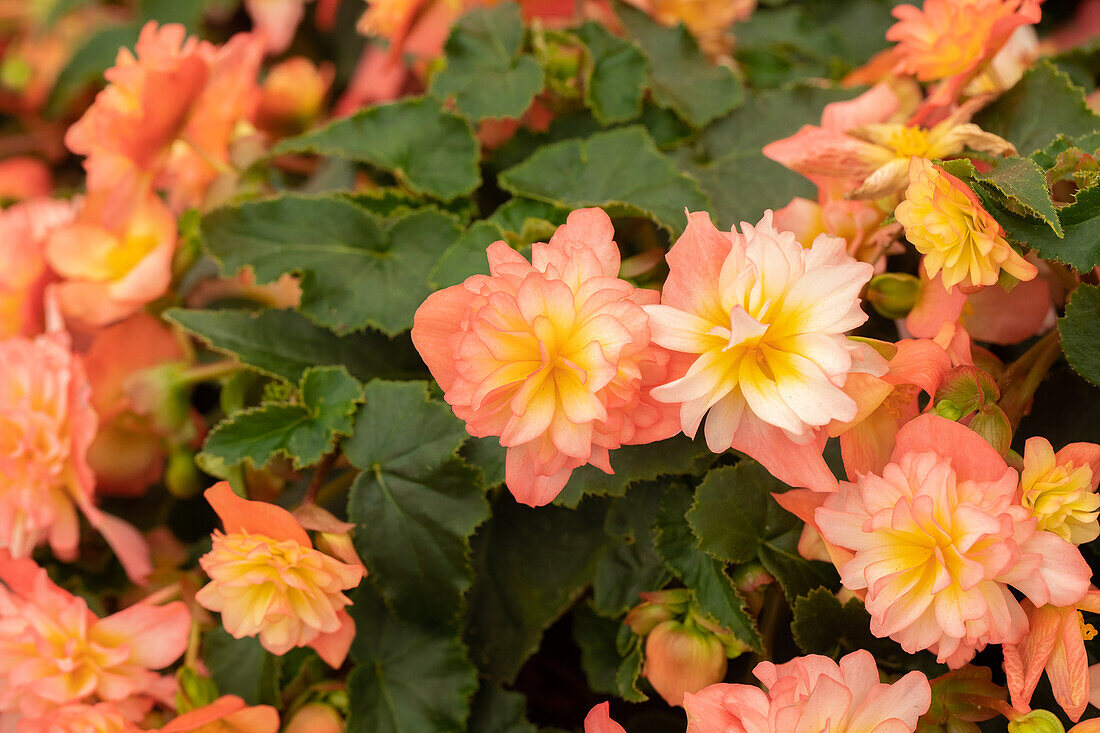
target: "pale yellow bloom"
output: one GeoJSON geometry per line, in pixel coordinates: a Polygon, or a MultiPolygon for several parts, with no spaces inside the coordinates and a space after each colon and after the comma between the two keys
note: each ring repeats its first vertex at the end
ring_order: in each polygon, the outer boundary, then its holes
{"type": "Polygon", "coordinates": [[[1086,443],[1078,443],[1067,446],[1055,454],[1049,441],[1041,437],[1032,437],[1025,444],[1024,465],[1020,482],[1020,502],[1036,517],[1038,529],[1049,531],[1068,541],[1078,545],[1095,540],[1100,534],[1100,496],[1095,492],[1100,476],[1095,473],[1090,461],[1100,460],[1100,446],[1086,443]]]}

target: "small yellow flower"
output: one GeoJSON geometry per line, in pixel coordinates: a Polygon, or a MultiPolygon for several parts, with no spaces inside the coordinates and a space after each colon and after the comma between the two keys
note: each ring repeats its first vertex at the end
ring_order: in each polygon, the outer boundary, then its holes
{"type": "Polygon", "coordinates": [[[1100,496],[1096,492],[1099,476],[1094,474],[1091,462],[1100,458],[1100,447],[1085,443],[1078,443],[1067,446],[1055,454],[1051,445],[1044,437],[1032,437],[1025,444],[1024,465],[1020,482],[1020,497],[1022,505],[1035,516],[1039,530],[1049,531],[1068,541],[1078,545],[1095,540],[1100,534],[1100,496]]]}
{"type": "Polygon", "coordinates": [[[966,286],[987,286],[997,283],[1001,269],[1022,281],[1032,280],[1037,275],[1037,268],[1012,249],[1005,239],[1001,227],[981,205],[974,193],[961,181],[927,159],[914,157],[909,162],[909,183],[904,200],[896,207],[895,216],[905,229],[906,237],[924,257],[924,265],[930,278],[940,274],[945,287],[949,289],[960,283],[966,286]]]}

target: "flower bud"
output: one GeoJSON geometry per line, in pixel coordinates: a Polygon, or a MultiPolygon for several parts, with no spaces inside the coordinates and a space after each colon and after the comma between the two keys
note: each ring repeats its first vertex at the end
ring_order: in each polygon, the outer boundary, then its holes
{"type": "Polygon", "coordinates": [[[260,128],[278,135],[295,134],[304,130],[320,115],[325,96],[333,81],[334,73],[331,65],[316,66],[310,60],[303,57],[294,57],[278,64],[271,69],[262,85],[260,106],[257,115],[257,123],[260,128]]]}
{"type": "Polygon", "coordinates": [[[1003,456],[1010,448],[1012,440],[1012,430],[1010,422],[1001,408],[994,404],[989,404],[982,408],[970,421],[969,427],[981,436],[995,449],[1003,456]]]}
{"type": "Polygon", "coordinates": [[[195,461],[195,452],[188,448],[179,448],[170,455],[165,469],[164,480],[166,487],[172,495],[178,498],[189,498],[195,496],[204,488],[202,479],[195,461]]]}
{"type": "Polygon", "coordinates": [[[1043,710],[1035,710],[1008,723],[1008,733],[1065,733],[1065,729],[1057,717],[1049,711],[1043,710]]]}
{"type": "Polygon", "coordinates": [[[920,279],[907,273],[882,273],[872,278],[868,286],[866,298],[880,315],[892,319],[904,318],[912,309],[920,296],[921,286],[920,279]]]}
{"type": "Polygon", "coordinates": [[[218,688],[211,678],[199,675],[192,667],[184,666],[177,673],[177,679],[179,683],[179,688],[176,694],[176,703],[178,713],[182,714],[213,703],[219,696],[218,688]]]}
{"type": "Polygon", "coordinates": [[[988,404],[996,403],[1000,396],[1000,391],[992,377],[982,370],[972,366],[959,366],[949,371],[935,395],[935,401],[938,413],[940,403],[946,401],[951,403],[960,413],[959,417],[964,417],[988,404]]]}
{"type": "Polygon", "coordinates": [[[1007,696],[1004,688],[993,683],[991,669],[968,665],[947,673],[931,681],[931,704],[929,709],[921,718],[920,732],[945,731],[949,733],[976,733],[979,729],[974,723],[990,719],[1000,714],[988,703],[1004,700],[1007,696]]]}
{"type": "Polygon", "coordinates": [[[646,643],[644,676],[669,705],[682,705],[684,693],[694,693],[723,679],[727,669],[726,651],[718,638],[692,624],[686,624],[676,621],[663,621],[650,632],[646,643]]]}
{"type": "Polygon", "coordinates": [[[337,711],[327,705],[320,703],[309,703],[301,708],[291,719],[284,730],[284,733],[345,733],[345,723],[337,711]]]}
{"type": "Polygon", "coordinates": [[[643,602],[631,610],[624,619],[624,623],[640,636],[645,636],[658,624],[684,614],[687,610],[692,594],[685,588],[667,590],[642,593],[643,602]]]}

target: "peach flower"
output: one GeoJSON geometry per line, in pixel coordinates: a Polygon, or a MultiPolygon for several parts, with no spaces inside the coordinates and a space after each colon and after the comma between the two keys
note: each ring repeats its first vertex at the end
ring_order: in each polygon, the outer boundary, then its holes
{"type": "Polygon", "coordinates": [[[263,51],[254,37],[238,33],[221,48],[187,35],[184,26],[176,24],[158,25],[151,20],[142,30],[133,55],[127,48],[119,51],[115,66],[105,72],[108,85],[66,135],[66,145],[76,154],[85,156],[89,191],[141,187],[132,180],[152,176],[156,188],[169,191],[169,203],[175,211],[201,205],[208,186],[229,167],[229,145],[238,122],[250,119],[259,100],[256,78],[263,51]]]}
{"type": "Polygon", "coordinates": [[[609,702],[604,702],[593,707],[586,717],[584,723],[584,733],[625,733],[624,728],[610,718],[609,706],[609,702]]]}
{"type": "Polygon", "coordinates": [[[928,648],[952,668],[959,668],[988,643],[1015,644],[1028,630],[1026,615],[1010,589],[1017,589],[1035,604],[1072,605],[1086,593],[1091,572],[1076,548],[1053,533],[1037,530],[1035,519],[1016,500],[1017,474],[987,442],[963,425],[926,413],[899,430],[891,460],[880,473],[865,473],[854,483],[841,483],[840,491],[827,497],[815,514],[816,525],[827,542],[835,547],[833,558],[845,587],[864,594],[873,635],[895,639],[909,653],[928,648]]]}
{"type": "Polygon", "coordinates": [[[325,97],[333,81],[335,71],[331,64],[323,64],[319,67],[305,57],[293,57],[274,66],[265,77],[261,90],[261,99],[256,115],[256,125],[272,135],[281,136],[295,134],[304,130],[320,116],[325,97]]]}
{"type": "Polygon", "coordinates": [[[698,693],[686,695],[684,703],[688,716],[687,733],[790,733],[794,731],[827,731],[834,733],[913,733],[920,717],[931,705],[931,688],[923,673],[913,671],[891,684],[881,683],[873,656],[864,649],[845,655],[839,663],[818,654],[801,657],[780,665],[763,661],[755,667],[754,674],[767,688],[766,692],[754,686],[739,684],[715,684],[698,693]]]}
{"type": "Polygon", "coordinates": [[[929,277],[941,276],[944,287],[950,290],[954,285],[976,286],[996,284],[1002,270],[1022,281],[1032,280],[1038,273],[1037,268],[1012,249],[1005,239],[1003,229],[982,206],[980,201],[965,183],[925,158],[911,158],[909,165],[909,184],[904,200],[896,208],[895,217],[904,226],[906,237],[924,257],[922,263],[929,277]]]}
{"type": "Polygon", "coordinates": [[[722,452],[732,447],[753,457],[784,483],[827,491],[837,483],[821,456],[829,424],[854,420],[859,404],[844,390],[850,374],[864,372],[880,375],[886,371],[886,361],[870,348],[844,335],[868,319],[860,308],[859,291],[872,275],[872,265],[857,262],[845,252],[845,240],[825,235],[816,238],[809,249],[802,246],[792,233],[775,230],[769,210],[755,227],[743,222],[742,233],[718,231],[706,213],[690,213],[688,227],[667,255],[670,271],[664,287],[661,305],[648,306],[654,343],[687,356],[677,360],[670,380],[651,391],[655,399],[679,406],[681,426],[686,435],[694,436],[706,414],[705,439],[712,452],[722,452]]]}
{"type": "Polygon", "coordinates": [[[355,624],[344,608],[352,603],[342,591],[356,587],[365,573],[363,566],[344,563],[315,549],[306,531],[289,512],[273,504],[242,499],[223,480],[204,493],[223,522],[226,532],[214,531],[212,549],[198,561],[212,581],[195,595],[199,605],[222,614],[223,627],[235,638],[258,635],[265,650],[280,656],[295,647],[310,646],[332,667],[340,667],[348,652],[355,632],[355,624]]]}
{"type": "Polygon", "coordinates": [[[113,703],[100,702],[92,704],[82,703],[69,704],[52,711],[41,717],[19,719],[15,733],[140,733],[141,729],[124,715],[122,711],[113,703]]]}
{"type": "Polygon", "coordinates": [[[1013,706],[1026,711],[1041,674],[1046,671],[1055,698],[1072,721],[1077,721],[1084,712],[1089,700],[1090,689],[1089,668],[1084,642],[1095,637],[1098,630],[1085,622],[1081,611],[1100,614],[1100,591],[1093,588],[1075,604],[1063,607],[1048,605],[1037,607],[1025,599],[1023,606],[1028,619],[1028,633],[1019,644],[1006,644],[1004,648],[1004,665],[1013,706]]]}
{"type": "Polygon", "coordinates": [[[33,198],[0,211],[0,261],[4,265],[0,272],[0,339],[15,335],[32,336],[42,332],[44,325],[44,288],[52,278],[45,259],[45,246],[50,233],[57,228],[68,223],[73,217],[73,206],[68,202],[46,198],[33,198]]]}
{"type": "Polygon", "coordinates": [[[1100,479],[1100,446],[1090,443],[1072,443],[1055,453],[1050,443],[1044,438],[1036,436],[1026,440],[1019,490],[1021,503],[1036,517],[1038,529],[1052,532],[1077,546],[1089,542],[1100,536],[1100,495],[1096,494],[1100,479]]]}
{"type": "Polygon", "coordinates": [[[853,201],[833,196],[823,188],[817,201],[796,197],[786,206],[774,212],[774,223],[777,229],[794,233],[799,242],[811,242],[822,234],[839,237],[846,241],[846,250],[854,259],[874,265],[876,273],[885,269],[885,255],[901,229],[897,224],[882,227],[887,213],[874,203],[863,201],[853,201]]]}
{"type": "Polygon", "coordinates": [[[224,695],[208,705],[190,711],[177,717],[159,729],[160,733],[278,733],[280,722],[277,710],[269,705],[249,706],[242,699],[234,695],[224,695]]]}
{"type": "Polygon", "coordinates": [[[51,169],[42,159],[29,156],[13,156],[0,160],[0,200],[22,200],[47,196],[53,191],[53,182],[51,169]]]}
{"type": "Polygon", "coordinates": [[[610,218],[599,208],[573,211],[547,244],[534,243],[530,263],[501,240],[487,248],[491,276],[475,276],[431,295],[417,311],[411,338],[457,414],[474,437],[500,436],[500,444],[507,448],[506,483],[518,501],[535,507],[546,504],[559,494],[574,469],[589,463],[612,474],[608,452],[623,445],[654,442],[677,433],[674,411],[648,398],[648,388],[664,381],[669,354],[650,342],[650,322],[642,306],[658,302],[656,291],[638,289],[618,277],[621,259],[610,218]]]}
{"type": "Polygon", "coordinates": [[[700,628],[692,621],[665,620],[651,630],[646,639],[644,677],[669,705],[682,706],[684,694],[697,692],[707,686],[721,681],[725,676],[728,664],[726,651],[718,637],[700,628]]]}
{"type": "Polygon", "coordinates": [[[84,600],[58,587],[48,577],[46,571],[28,559],[13,559],[0,555],[0,728],[21,716],[40,717],[67,704],[100,701],[115,702],[138,717],[153,704],[150,695],[159,699],[170,693],[175,682],[154,672],[174,662],[185,651],[192,621],[184,603],[177,601],[159,607],[142,601],[103,619],[91,612],[84,600]]]}
{"type": "Polygon", "coordinates": [[[79,541],[78,508],[104,536],[131,578],[140,581],[151,569],[147,546],[136,529],[94,506],[94,478],[85,457],[96,431],[97,417],[89,402],[89,387],[81,361],[70,351],[67,334],[55,333],[31,339],[15,337],[0,342],[0,423],[0,548],[18,557],[28,556],[37,545],[47,541],[57,557],[68,562],[76,558],[79,541]]]}
{"type": "Polygon", "coordinates": [[[262,40],[266,53],[274,55],[280,54],[288,48],[305,13],[305,0],[244,0],[244,6],[253,22],[256,35],[262,40]]]}
{"type": "Polygon", "coordinates": [[[122,203],[116,191],[92,191],[85,198],[74,221],[51,232],[46,250],[46,260],[63,281],[54,287],[61,310],[66,317],[87,326],[102,326],[124,318],[166,293],[172,279],[171,266],[177,243],[177,224],[174,216],[155,193],[146,189],[140,192],[127,191],[134,196],[122,203]]]}

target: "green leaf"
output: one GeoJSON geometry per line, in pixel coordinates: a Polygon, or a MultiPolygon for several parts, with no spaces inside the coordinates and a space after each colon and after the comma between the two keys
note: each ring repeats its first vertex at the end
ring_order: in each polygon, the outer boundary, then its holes
{"type": "Polygon", "coordinates": [[[274,147],[273,154],[306,153],[335,156],[364,162],[389,172],[414,191],[447,200],[472,193],[481,183],[478,167],[479,152],[478,145],[467,123],[460,118],[442,109],[438,101],[430,98],[417,98],[366,109],[294,138],[286,139],[274,147]]]}
{"type": "Polygon", "coordinates": [[[1064,207],[1058,211],[1060,222],[1065,234],[1062,239],[1045,223],[1007,210],[992,198],[988,191],[977,191],[985,207],[1005,230],[1009,238],[1036,251],[1044,259],[1055,260],[1069,265],[1081,272],[1086,272],[1100,264],[1100,186],[1078,191],[1074,203],[1064,207]]]}
{"type": "Polygon", "coordinates": [[[1047,60],[1041,60],[1025,73],[1022,79],[1012,88],[978,114],[974,121],[985,130],[1005,138],[1014,144],[1021,155],[1026,156],[1044,147],[1060,134],[1070,138],[1091,133],[1100,128],[1100,118],[1087,107],[1083,89],[1073,84],[1068,76],[1047,60]]]}
{"type": "Polygon", "coordinates": [[[471,657],[485,675],[498,681],[511,682],[525,661],[538,647],[544,630],[566,611],[591,581],[600,550],[607,540],[602,531],[606,505],[599,501],[586,501],[576,511],[550,506],[531,508],[517,504],[510,494],[503,491],[493,507],[492,516],[474,538],[475,581],[468,595],[467,636],[471,657]]]}
{"type": "Polygon", "coordinates": [[[503,232],[495,223],[485,220],[480,220],[471,225],[444,253],[428,276],[429,283],[433,288],[440,289],[461,283],[469,277],[478,274],[488,274],[489,270],[486,253],[488,246],[494,242],[503,238],[503,232]]]}
{"type": "Polygon", "coordinates": [[[352,437],[344,442],[343,449],[350,462],[362,471],[348,497],[348,518],[357,524],[356,545],[374,581],[400,618],[451,626],[462,609],[462,596],[471,583],[468,538],[488,514],[489,507],[474,471],[454,457],[468,435],[446,405],[428,399],[427,383],[373,381],[365,388],[365,404],[358,414],[352,437]]]}
{"type": "Polygon", "coordinates": [[[989,173],[976,172],[975,179],[989,184],[1014,203],[1030,214],[1047,223],[1058,237],[1064,237],[1065,233],[1047,187],[1044,172],[1032,158],[1020,157],[1012,157],[999,162],[996,168],[989,173]]]}
{"type": "Polygon", "coordinates": [[[487,219],[497,224],[505,233],[508,242],[514,246],[522,246],[529,245],[537,241],[548,241],[558,226],[565,223],[569,210],[552,204],[514,196],[503,204],[487,219]]]}
{"type": "Polygon", "coordinates": [[[220,208],[203,217],[202,236],[209,252],[218,259],[227,275],[251,266],[258,283],[273,282],[286,273],[303,273],[300,311],[312,320],[341,334],[370,325],[392,335],[411,327],[415,311],[431,291],[427,278],[438,260],[461,235],[454,218],[431,208],[383,221],[342,198],[285,196],[220,208]]]}
{"type": "Polygon", "coordinates": [[[256,312],[241,310],[189,310],[173,308],[163,313],[166,319],[179,325],[217,351],[230,355],[261,372],[297,383],[311,365],[345,365],[351,375],[364,382],[374,378],[422,377],[426,370],[407,336],[391,338],[370,330],[339,336],[292,311],[269,309],[256,312]]]}
{"type": "Polygon", "coordinates": [[[476,670],[470,662],[462,642],[448,631],[433,626],[425,627],[399,620],[392,615],[371,585],[365,582],[356,590],[350,612],[356,623],[356,634],[350,653],[355,665],[347,680],[349,707],[348,733],[419,733],[423,731],[458,733],[465,731],[470,709],[470,699],[478,687],[476,670]]]}
{"type": "Polygon", "coordinates": [[[616,679],[618,670],[623,660],[617,649],[616,640],[621,622],[605,618],[597,613],[588,604],[580,604],[572,613],[572,625],[573,635],[581,654],[581,665],[591,690],[596,693],[610,695],[619,693],[616,679]]]}
{"type": "Polygon", "coordinates": [[[643,96],[647,83],[647,59],[635,45],[611,34],[602,26],[594,22],[588,22],[575,32],[589,50],[589,60],[585,72],[585,101],[601,124],[608,125],[633,119],[641,113],[643,96]]]}
{"type": "Polygon", "coordinates": [[[680,233],[687,226],[683,209],[706,210],[710,204],[697,182],[678,172],[673,164],[661,154],[643,127],[633,126],[596,134],[584,140],[568,140],[540,148],[527,160],[501,174],[499,180],[502,187],[512,193],[571,209],[593,206],[605,207],[612,213],[649,217],[673,233],[680,233]]]}
{"type": "Polygon", "coordinates": [[[124,25],[112,25],[101,28],[88,37],[75,51],[57,77],[47,102],[47,108],[52,113],[61,113],[70,102],[80,93],[93,84],[102,84],[104,71],[113,65],[121,48],[132,48],[138,39],[140,28],[140,23],[129,23],[124,25]]]}
{"type": "Polygon", "coordinates": [[[638,683],[642,670],[644,658],[640,639],[636,638],[618,667],[615,678],[618,694],[622,698],[631,702],[642,702],[648,700],[648,696],[639,689],[638,683]]]}
{"type": "Polygon", "coordinates": [[[807,654],[820,654],[837,659],[843,655],[859,649],[866,649],[872,652],[880,662],[888,657],[897,655],[901,650],[894,641],[874,637],[869,630],[870,617],[859,599],[853,598],[842,605],[835,594],[823,588],[818,588],[795,600],[792,605],[793,617],[791,628],[795,643],[807,654]]]}
{"type": "Polygon", "coordinates": [[[725,564],[715,559],[700,549],[685,519],[692,503],[691,494],[685,488],[673,486],[666,492],[656,524],[658,534],[657,549],[674,574],[693,592],[701,610],[714,622],[733,633],[736,637],[757,651],[762,650],[762,641],[754,620],[749,614],[742,599],[725,570],[725,564]]]}
{"type": "Polygon", "coordinates": [[[642,12],[628,6],[619,6],[619,16],[628,31],[648,58],[653,99],[660,105],[673,110],[688,123],[699,128],[729,112],[744,101],[744,88],[728,67],[712,64],[700,50],[690,31],[683,24],[670,29],[658,23],[642,12]]]}
{"type": "Polygon", "coordinates": [[[492,684],[485,684],[479,690],[473,700],[468,729],[469,733],[537,733],[537,728],[526,720],[526,699],[522,693],[502,689],[492,684]]]}
{"type": "Polygon", "coordinates": [[[342,366],[310,367],[304,372],[299,389],[300,402],[296,404],[267,404],[231,415],[208,434],[203,451],[230,466],[235,466],[247,460],[256,468],[262,468],[273,456],[280,454],[292,458],[294,467],[298,469],[315,464],[332,449],[335,437],[349,435],[356,406],[363,398],[363,388],[342,366]]]}
{"type": "Polygon", "coordinates": [[[519,4],[503,3],[492,7],[476,8],[459,18],[445,44],[446,66],[432,78],[430,93],[443,100],[453,97],[457,109],[467,118],[475,121],[487,118],[519,117],[529,107],[532,100],[543,88],[543,71],[533,56],[521,53],[524,39],[524,29],[519,4]]]}
{"type": "Polygon", "coordinates": [[[265,650],[257,637],[233,638],[220,625],[203,636],[203,659],[220,693],[238,695],[249,705],[274,704],[278,701],[279,659],[265,650]]]}
{"type": "Polygon", "coordinates": [[[702,441],[696,442],[682,434],[658,443],[625,446],[611,453],[610,461],[616,473],[609,475],[592,466],[585,466],[574,471],[567,485],[553,502],[558,505],[575,507],[584,496],[623,496],[629,486],[636,482],[650,480],[663,476],[702,473],[715,458],[702,441]]]}
{"type": "Polygon", "coordinates": [[[1075,290],[1066,306],[1065,316],[1059,319],[1058,327],[1063,350],[1070,365],[1075,371],[1094,385],[1100,385],[1100,287],[1086,284],[1082,284],[1075,290]]]}
{"type": "Polygon", "coordinates": [[[605,531],[613,540],[599,558],[593,585],[593,607],[599,614],[616,619],[641,602],[640,593],[662,589],[672,576],[656,549],[656,534],[653,528],[654,521],[659,513],[665,486],[659,482],[651,482],[632,487],[624,497],[611,501],[605,531]]]}

